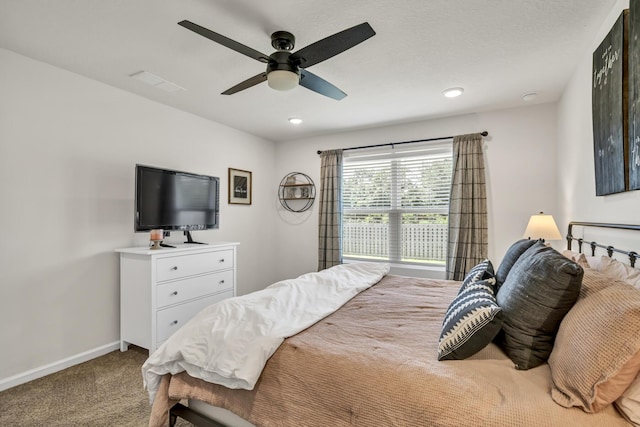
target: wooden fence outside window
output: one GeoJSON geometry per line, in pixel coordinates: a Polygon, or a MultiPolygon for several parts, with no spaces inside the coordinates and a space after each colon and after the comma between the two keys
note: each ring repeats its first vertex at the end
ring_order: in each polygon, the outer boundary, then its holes
{"type": "MultiPolygon", "coordinates": [[[[444,264],[446,258],[447,236],[447,224],[406,224],[401,227],[402,261],[419,263],[444,264]]],[[[367,258],[389,258],[389,226],[385,224],[345,223],[343,227],[343,253],[344,257],[367,258]]]]}

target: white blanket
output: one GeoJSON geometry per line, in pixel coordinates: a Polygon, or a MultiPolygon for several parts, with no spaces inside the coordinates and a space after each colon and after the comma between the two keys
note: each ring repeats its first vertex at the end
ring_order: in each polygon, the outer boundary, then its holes
{"type": "Polygon", "coordinates": [[[380,263],[357,263],[340,265],[315,273],[306,274],[294,279],[285,280],[269,286],[263,290],[221,301],[206,308],[176,332],[146,360],[142,368],[144,382],[152,402],[162,376],[186,371],[190,376],[231,388],[253,389],[267,361],[285,339],[307,328],[335,311],[360,292],[376,283],[389,272],[389,265],[380,263]]]}

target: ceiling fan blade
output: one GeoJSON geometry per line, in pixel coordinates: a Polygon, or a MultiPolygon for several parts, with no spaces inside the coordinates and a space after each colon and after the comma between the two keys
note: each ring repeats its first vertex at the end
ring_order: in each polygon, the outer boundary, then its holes
{"type": "Polygon", "coordinates": [[[221,94],[225,95],[230,95],[254,86],[267,80],[267,76],[266,72],[263,72],[246,80],[228,89],[221,94]]]}
{"type": "Polygon", "coordinates": [[[325,80],[310,72],[304,69],[300,69],[301,76],[300,81],[300,85],[308,89],[333,99],[340,100],[348,95],[338,88],[325,80]]]}
{"type": "Polygon", "coordinates": [[[269,56],[233,40],[187,20],[179,21],[178,24],[198,34],[222,45],[228,48],[264,63],[269,62],[269,56]]]}
{"type": "Polygon", "coordinates": [[[306,68],[330,58],[355,46],[376,34],[369,24],[365,22],[325,38],[301,49],[294,53],[290,57],[291,61],[302,68],[306,68]]]}

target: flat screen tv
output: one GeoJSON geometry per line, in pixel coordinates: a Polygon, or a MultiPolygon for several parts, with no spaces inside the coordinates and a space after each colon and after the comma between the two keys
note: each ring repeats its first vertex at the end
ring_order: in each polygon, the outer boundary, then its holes
{"type": "Polygon", "coordinates": [[[135,204],[135,231],[139,232],[153,229],[174,230],[183,230],[191,242],[189,231],[198,230],[217,229],[219,225],[219,177],[202,175],[141,165],[136,165],[135,204]]]}

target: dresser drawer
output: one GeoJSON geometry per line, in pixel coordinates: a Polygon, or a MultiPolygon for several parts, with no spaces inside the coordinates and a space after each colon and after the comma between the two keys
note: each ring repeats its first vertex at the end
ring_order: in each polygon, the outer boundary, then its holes
{"type": "Polygon", "coordinates": [[[156,295],[157,307],[159,308],[178,303],[201,296],[226,290],[233,290],[234,270],[227,270],[225,271],[203,275],[161,284],[157,286],[156,295]]]}
{"type": "Polygon", "coordinates": [[[156,342],[160,342],[165,340],[197,314],[201,310],[214,303],[232,297],[233,291],[227,291],[222,293],[217,294],[176,306],[160,310],[156,314],[156,342]]]}
{"type": "Polygon", "coordinates": [[[202,253],[185,255],[166,258],[161,258],[157,260],[156,269],[157,281],[163,281],[170,280],[232,268],[234,264],[233,255],[233,250],[222,250],[202,253]]]}

